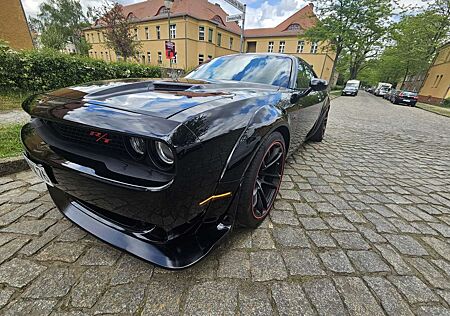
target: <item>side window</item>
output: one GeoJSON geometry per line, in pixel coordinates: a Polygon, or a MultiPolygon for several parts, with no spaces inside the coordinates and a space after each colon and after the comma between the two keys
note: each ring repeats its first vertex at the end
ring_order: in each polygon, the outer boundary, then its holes
{"type": "Polygon", "coordinates": [[[311,79],[315,77],[314,73],[313,73],[309,67],[305,65],[302,61],[299,61],[299,64],[297,78],[297,83],[296,88],[299,89],[305,89],[309,88],[311,79]]]}

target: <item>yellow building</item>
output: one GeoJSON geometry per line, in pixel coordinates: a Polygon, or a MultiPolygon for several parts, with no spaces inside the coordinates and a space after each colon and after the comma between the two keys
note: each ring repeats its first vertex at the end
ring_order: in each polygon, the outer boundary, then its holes
{"type": "Polygon", "coordinates": [[[450,41],[440,48],[434,59],[432,64],[428,71],[423,84],[419,92],[419,101],[434,104],[440,104],[444,100],[450,98],[450,41]]]}
{"type": "Polygon", "coordinates": [[[33,47],[32,40],[22,5],[20,0],[0,0],[0,39],[8,42],[10,47],[16,49],[32,49],[33,47]]]}
{"type": "MultiPolygon", "coordinates": [[[[240,43],[241,29],[236,22],[226,22],[227,13],[217,4],[213,4],[205,0],[175,0],[171,13],[170,29],[172,40],[176,46],[177,55],[173,63],[173,68],[186,69],[191,69],[209,59],[224,55],[238,53],[240,49],[240,43]]],[[[245,48],[247,52],[282,52],[300,56],[312,65],[318,75],[325,79],[329,79],[335,54],[327,51],[321,43],[310,43],[299,39],[299,34],[316,23],[317,19],[313,12],[313,5],[308,5],[274,28],[258,29],[250,29],[245,31],[245,48]]],[[[165,56],[165,43],[169,38],[169,26],[166,9],[163,0],[149,0],[122,7],[125,15],[137,21],[132,33],[141,44],[140,53],[135,59],[141,63],[170,67],[170,62],[165,56]]],[[[92,47],[89,53],[91,57],[108,61],[115,61],[119,58],[114,52],[106,47],[101,22],[94,26],[85,30],[85,37],[92,47]]]]}

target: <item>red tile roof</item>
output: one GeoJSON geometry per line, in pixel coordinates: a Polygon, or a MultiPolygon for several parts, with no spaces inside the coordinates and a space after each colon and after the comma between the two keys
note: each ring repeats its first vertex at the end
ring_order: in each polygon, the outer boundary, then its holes
{"type": "Polygon", "coordinates": [[[255,37],[278,36],[296,36],[303,31],[314,26],[318,20],[317,16],[314,14],[313,10],[314,6],[310,2],[310,4],[304,7],[300,10],[295,13],[277,26],[272,28],[245,29],[245,37],[255,37]],[[298,30],[289,30],[289,26],[298,24],[299,28],[298,30]]]}
{"type": "MultiPolygon", "coordinates": [[[[240,34],[241,30],[240,26],[235,22],[226,22],[226,18],[227,14],[219,5],[211,3],[207,0],[175,0],[171,12],[172,17],[188,15],[200,20],[214,21],[212,22],[220,21],[219,26],[233,33],[240,34]]],[[[303,30],[314,26],[318,20],[313,11],[313,4],[309,4],[297,12],[274,28],[267,28],[249,29],[245,30],[245,37],[251,37],[280,36],[296,36],[303,30]],[[298,24],[301,30],[289,30],[288,27],[293,24],[298,24]]],[[[139,20],[150,20],[166,18],[166,13],[158,15],[164,6],[164,0],[147,0],[145,1],[123,6],[124,13],[127,17],[130,14],[139,20]]]]}
{"type": "MultiPolygon", "coordinates": [[[[171,12],[172,17],[188,15],[200,20],[205,20],[215,22],[220,21],[219,26],[227,30],[237,34],[241,34],[241,29],[237,23],[233,22],[226,22],[227,13],[218,5],[208,2],[208,0],[175,0],[171,12]]],[[[131,15],[139,20],[150,20],[164,18],[168,15],[164,14],[166,13],[158,15],[164,6],[164,0],[147,0],[145,1],[123,6],[125,16],[131,15]]]]}

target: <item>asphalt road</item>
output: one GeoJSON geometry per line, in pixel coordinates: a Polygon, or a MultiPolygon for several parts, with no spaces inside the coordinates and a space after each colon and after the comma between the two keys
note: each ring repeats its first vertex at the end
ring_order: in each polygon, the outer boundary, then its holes
{"type": "Polygon", "coordinates": [[[358,97],[341,97],[333,100],[326,138],[322,144],[307,144],[289,160],[276,208],[260,228],[254,231],[239,230],[235,232],[226,243],[193,268],[179,272],[161,270],[99,242],[65,220],[54,207],[43,185],[29,171],[0,179],[0,314],[73,315],[108,314],[178,315],[219,315],[278,315],[450,315],[450,119],[414,108],[394,105],[361,91],[358,97]]]}

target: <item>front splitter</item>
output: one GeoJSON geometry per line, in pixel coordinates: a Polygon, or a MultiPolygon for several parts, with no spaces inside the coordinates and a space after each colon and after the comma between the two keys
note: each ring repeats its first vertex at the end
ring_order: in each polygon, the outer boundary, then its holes
{"type": "Polygon", "coordinates": [[[196,263],[207,255],[231,230],[231,225],[215,224],[202,224],[195,232],[195,234],[187,234],[163,243],[154,242],[147,239],[141,235],[126,229],[106,220],[90,210],[66,193],[57,188],[52,187],[48,187],[49,192],[58,209],[71,221],[78,226],[92,235],[113,246],[154,264],[167,269],[181,269],[186,268],[196,263]]]}

